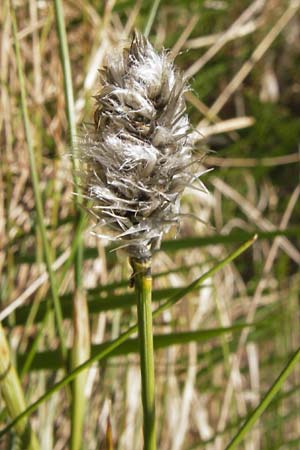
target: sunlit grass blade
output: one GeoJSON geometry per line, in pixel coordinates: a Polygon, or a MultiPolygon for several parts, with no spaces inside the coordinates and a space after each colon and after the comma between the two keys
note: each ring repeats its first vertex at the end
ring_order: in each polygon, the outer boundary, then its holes
{"type": "MultiPolygon", "coordinates": [[[[84,291],[78,288],[73,303],[73,318],[74,334],[71,352],[71,369],[80,366],[81,363],[87,360],[90,356],[91,349],[89,327],[88,307],[87,306],[86,295],[84,291]]],[[[71,424],[72,428],[71,439],[71,450],[80,449],[83,433],[84,418],[86,407],[85,384],[86,386],[87,371],[82,371],[75,379],[72,386],[72,420],[71,424]]]]}
{"type": "MultiPolygon", "coordinates": [[[[20,420],[35,411],[38,407],[38,406],[49,398],[56,392],[68,384],[82,371],[88,368],[91,364],[104,358],[126,341],[133,333],[137,332],[137,324],[128,329],[127,331],[122,334],[105,349],[101,351],[75,369],[51,388],[37,400],[33,403],[9,424],[0,431],[0,438],[6,433],[20,420]]],[[[179,301],[188,293],[199,286],[205,281],[232,261],[244,252],[256,241],[256,235],[252,239],[246,242],[224,259],[192,283],[187,287],[181,290],[181,293],[176,294],[168,300],[161,306],[154,311],[153,317],[157,317],[164,311],[179,301]]]]}
{"type": "MultiPolygon", "coordinates": [[[[24,363],[20,372],[20,374],[21,380],[25,375],[28,371],[29,371],[38,349],[38,346],[41,338],[50,313],[50,308],[48,308],[45,313],[44,316],[43,320],[38,330],[34,340],[30,347],[29,351],[27,352],[26,353],[26,357],[24,363]]],[[[56,354],[56,358],[59,360],[60,359],[58,354],[56,354]]]]}
{"type": "MultiPolygon", "coordinates": [[[[1,322],[0,323],[0,390],[7,408],[10,417],[14,418],[20,414],[26,407],[24,395],[18,375],[11,359],[8,345],[1,322]]],[[[39,450],[39,445],[35,434],[32,430],[27,418],[24,418],[17,422],[15,426],[15,430],[21,440],[22,448],[25,448],[29,450],[39,450]]]]}

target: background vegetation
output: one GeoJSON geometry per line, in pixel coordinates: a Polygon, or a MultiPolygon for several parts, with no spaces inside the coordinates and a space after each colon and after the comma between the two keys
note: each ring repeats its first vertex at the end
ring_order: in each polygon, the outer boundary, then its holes
{"type": "MultiPolygon", "coordinates": [[[[248,250],[154,321],[158,433],[160,450],[224,449],[283,369],[299,346],[300,210],[299,206],[300,54],[300,2],[284,0],[227,1],[223,0],[190,1],[106,0],[65,0],[63,4],[73,80],[77,126],[92,119],[93,97],[97,92],[97,71],[114,48],[126,40],[134,28],[147,32],[156,48],[170,48],[184,74],[190,78],[191,91],[186,95],[192,123],[200,132],[199,148],[205,143],[210,150],[203,162],[204,168],[215,168],[201,177],[209,192],[186,191],[181,209],[186,215],[175,238],[175,230],[167,237],[161,250],[153,259],[155,305],[169,297],[201,275],[257,231],[259,240],[248,250]]],[[[67,348],[74,347],[72,304],[78,288],[78,277],[74,280],[74,266],[87,294],[92,350],[92,355],[136,321],[133,292],[128,283],[131,272],[125,253],[110,251],[108,243],[89,234],[91,223],[80,223],[84,238],[84,260],[79,267],[77,248],[79,232],[73,227],[78,221],[70,157],[70,118],[66,112],[65,77],[60,58],[61,39],[57,30],[54,2],[39,0],[15,1],[13,5],[25,83],[27,108],[42,207],[42,219],[37,213],[24,119],[13,33],[13,19],[8,1],[4,0],[1,9],[1,46],[0,51],[1,99],[0,237],[1,309],[0,315],[29,406],[69,371],[69,356],[64,353],[61,336],[67,348]],[[42,221],[45,225],[49,256],[48,271],[42,221]],[[49,281],[49,261],[53,263],[53,279],[49,281]],[[62,329],[58,325],[60,308],[63,316],[62,329]],[[55,291],[59,302],[54,308],[55,291]]],[[[82,448],[88,450],[97,448],[138,450],[142,448],[140,382],[136,338],[117,348],[87,370],[85,392],[87,402],[82,448]]],[[[290,375],[277,395],[238,448],[249,450],[299,448],[300,430],[300,383],[298,366],[290,375]]],[[[33,413],[31,422],[43,450],[71,448],[69,442],[71,422],[69,392],[65,389],[56,392],[33,413]]],[[[1,437],[0,449],[12,448],[17,443],[13,432],[1,437]]],[[[1,401],[1,423],[8,424],[6,405],[1,401]]],[[[79,309],[78,322],[87,326],[79,309]]],[[[87,340],[79,342],[79,351],[87,340]]]]}

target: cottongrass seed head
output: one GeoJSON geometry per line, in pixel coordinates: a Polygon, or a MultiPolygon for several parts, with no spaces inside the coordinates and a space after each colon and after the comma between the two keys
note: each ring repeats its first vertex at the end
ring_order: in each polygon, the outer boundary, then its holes
{"type": "Polygon", "coordinates": [[[153,249],[158,248],[163,234],[173,225],[178,223],[180,215],[180,197],[185,187],[190,185],[199,175],[195,173],[190,136],[190,126],[186,111],[184,93],[187,89],[186,83],[166,51],[156,52],[147,39],[140,34],[135,33],[129,46],[120,52],[109,56],[106,66],[100,71],[101,88],[96,98],[96,106],[93,129],[87,127],[79,142],[79,158],[83,163],[80,175],[84,191],[84,197],[90,200],[88,208],[96,219],[96,225],[111,231],[107,234],[96,234],[120,242],[120,247],[126,247],[130,256],[137,259],[145,259],[150,257],[153,249]]]}

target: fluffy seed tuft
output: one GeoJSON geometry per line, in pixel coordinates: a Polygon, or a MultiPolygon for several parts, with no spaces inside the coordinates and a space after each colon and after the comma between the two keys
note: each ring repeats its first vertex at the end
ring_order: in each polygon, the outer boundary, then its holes
{"type": "Polygon", "coordinates": [[[150,257],[153,249],[158,247],[163,233],[179,221],[179,204],[182,191],[199,176],[193,171],[192,146],[189,137],[190,127],[185,105],[184,94],[187,88],[182,76],[175,68],[167,53],[163,51],[159,53],[155,51],[149,41],[140,34],[135,33],[130,46],[119,54],[110,56],[105,68],[100,71],[101,81],[101,89],[97,96],[93,130],[87,128],[79,143],[79,157],[84,162],[81,176],[85,198],[91,200],[90,211],[97,220],[97,225],[108,229],[113,232],[106,236],[115,241],[120,241],[121,247],[127,247],[130,256],[141,259],[150,257]]]}

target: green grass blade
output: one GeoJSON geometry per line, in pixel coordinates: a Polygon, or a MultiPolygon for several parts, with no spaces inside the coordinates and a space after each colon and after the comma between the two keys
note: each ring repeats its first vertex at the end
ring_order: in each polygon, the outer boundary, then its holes
{"type": "MultiPolygon", "coordinates": [[[[6,433],[20,420],[35,411],[38,407],[38,406],[49,398],[56,392],[68,384],[83,370],[87,369],[91,364],[104,358],[126,341],[133,333],[137,332],[137,324],[130,328],[116,339],[105,349],[101,351],[79,366],[57,383],[38,399],[33,403],[9,424],[0,431],[0,438],[6,433]]],[[[192,283],[187,287],[181,290],[181,294],[177,294],[172,297],[161,306],[154,311],[153,317],[157,317],[164,311],[176,303],[188,293],[202,284],[202,283],[224,267],[248,249],[256,240],[256,235],[255,237],[243,244],[236,250],[199,278],[192,283]]]]}
{"type": "MultiPolygon", "coordinates": [[[[11,359],[8,343],[1,323],[0,321],[0,390],[9,414],[11,418],[18,416],[26,407],[24,395],[18,375],[11,359]]],[[[16,423],[15,430],[21,440],[22,448],[26,448],[28,450],[39,450],[39,445],[36,437],[32,430],[30,425],[25,417],[16,423]]]]}
{"type": "Polygon", "coordinates": [[[59,299],[58,290],[55,275],[52,269],[52,260],[44,220],[44,216],[40,191],[38,174],[37,170],[32,138],[31,134],[27,103],[25,84],[20,51],[17,35],[17,25],[13,9],[11,8],[12,21],[13,27],[13,35],[16,57],[18,75],[21,95],[21,109],[28,151],[35,202],[37,215],[37,223],[41,236],[45,261],[49,277],[50,287],[54,306],[57,328],[60,340],[60,346],[63,359],[65,359],[66,353],[66,349],[65,338],[63,330],[63,321],[61,307],[59,299]]]}
{"type": "Polygon", "coordinates": [[[198,288],[204,281],[212,276],[230,262],[236,258],[242,253],[246,251],[257,239],[257,234],[253,238],[246,242],[240,247],[230,255],[219,263],[215,265],[215,266],[192,283],[188,286],[173,296],[162,305],[154,312],[153,317],[155,317],[172,306],[183,297],[194,290],[198,288]]]}
{"type": "MultiPolygon", "coordinates": [[[[20,372],[20,376],[22,380],[25,375],[30,369],[33,361],[37,353],[39,343],[48,320],[48,318],[50,314],[50,309],[49,307],[44,315],[44,316],[43,320],[30,347],[28,352],[26,352],[26,357],[24,363],[20,372]]],[[[59,355],[56,351],[56,359],[60,361],[59,355]]]]}
{"type": "MultiPolygon", "coordinates": [[[[96,290],[88,290],[88,305],[90,314],[97,314],[101,312],[112,311],[118,309],[127,309],[135,305],[135,296],[133,292],[126,292],[123,294],[117,295],[108,293],[107,297],[103,298],[99,296],[99,292],[96,290]]],[[[156,302],[163,300],[182,290],[182,288],[166,288],[153,291],[153,301],[156,302]]],[[[65,319],[72,317],[72,298],[74,294],[72,293],[61,296],[63,318],[67,318],[65,319]]],[[[23,325],[25,322],[30,310],[30,305],[27,305],[18,309],[15,314],[15,321],[16,325],[23,325]]],[[[43,300],[40,304],[35,320],[36,324],[42,320],[47,309],[47,302],[43,300]]]]}
{"type": "MultiPolygon", "coordinates": [[[[239,420],[239,423],[233,422],[235,423],[229,423],[224,430],[220,431],[216,433],[210,438],[206,440],[202,440],[202,441],[189,447],[187,450],[202,450],[205,446],[214,442],[217,437],[223,436],[237,428],[241,420],[239,420]]],[[[264,425],[264,432],[271,430],[277,427],[280,422],[284,423],[288,416],[293,416],[298,414],[298,411],[294,409],[294,410],[286,415],[280,416],[274,419],[274,417],[267,421],[266,425],[264,425]]],[[[274,406],[274,407],[279,403],[298,392],[299,392],[300,387],[299,385],[281,394],[274,397],[269,406],[269,407],[274,406]]],[[[249,415],[241,419],[246,421],[249,416],[249,415]]]]}
{"type": "Polygon", "coordinates": [[[147,23],[144,30],[144,36],[147,37],[149,36],[153,23],[155,19],[160,2],[160,0],[154,0],[147,22],[147,23]]]}
{"type": "MultiPolygon", "coordinates": [[[[238,244],[251,238],[256,233],[258,240],[269,239],[273,239],[278,236],[283,236],[289,238],[300,238],[300,227],[293,226],[284,230],[265,231],[257,230],[250,231],[240,230],[235,230],[227,235],[222,235],[220,234],[214,235],[196,236],[179,239],[166,240],[162,242],[161,249],[160,251],[167,252],[173,252],[193,248],[201,248],[216,245],[225,245],[238,244]]],[[[18,264],[25,263],[30,263],[34,262],[34,254],[21,253],[15,256],[15,259],[18,264]]],[[[94,259],[98,257],[98,252],[97,248],[93,248],[85,248],[84,259],[94,259]]],[[[115,257],[115,253],[110,251],[114,248],[112,247],[106,247],[106,256],[108,261],[111,261],[115,257]]],[[[16,239],[11,242],[16,243],[16,239]]],[[[31,236],[29,233],[27,236],[31,236]]]]}
{"type": "MultiPolygon", "coordinates": [[[[55,8],[56,26],[59,39],[59,44],[61,57],[61,61],[64,75],[63,79],[66,105],[66,110],[68,119],[71,144],[74,150],[75,145],[76,129],[76,123],[75,114],[74,99],[72,78],[71,69],[67,39],[62,2],[59,0],[55,0],[54,4],[55,8]]],[[[76,182],[77,180],[76,173],[74,173],[76,182]]],[[[72,160],[73,164],[76,164],[75,160],[72,160]]],[[[76,188],[78,187],[78,183],[76,183],[76,188]]]]}
{"type": "MultiPolygon", "coordinates": [[[[227,327],[223,327],[207,329],[202,330],[163,334],[155,334],[153,338],[154,348],[156,350],[163,349],[171,346],[188,344],[192,342],[205,342],[218,337],[232,333],[236,333],[247,327],[256,328],[263,326],[263,323],[246,324],[242,323],[227,327]]],[[[59,361],[57,351],[48,350],[37,353],[31,364],[30,371],[41,370],[59,370],[61,367],[61,362],[59,361]]],[[[138,352],[138,338],[131,338],[122,344],[103,359],[107,359],[115,357],[122,356],[138,352]]],[[[108,341],[100,344],[94,345],[91,348],[91,355],[94,356],[111,345],[112,341],[108,341]]],[[[23,367],[27,360],[27,355],[25,354],[18,357],[18,366],[23,367]]]]}
{"type": "Polygon", "coordinates": [[[278,377],[257,407],[255,409],[232,440],[226,448],[226,450],[232,450],[236,448],[238,444],[242,441],[245,436],[251,429],[255,423],[263,413],[279,390],[280,390],[284,382],[299,361],[300,357],[300,347],[295,353],[278,377]]]}
{"type": "Polygon", "coordinates": [[[223,245],[236,244],[240,242],[251,238],[255,234],[257,235],[257,239],[273,239],[278,236],[293,237],[300,238],[300,227],[293,227],[283,230],[266,231],[254,230],[251,232],[243,230],[235,230],[227,235],[214,235],[190,237],[181,239],[171,240],[167,240],[162,242],[161,250],[169,252],[177,251],[183,249],[195,248],[200,247],[205,247],[209,245],[217,245],[221,244],[223,245]]]}
{"type": "MultiPolygon", "coordinates": [[[[90,356],[89,321],[88,312],[88,307],[85,293],[82,288],[83,247],[82,235],[78,235],[78,243],[77,250],[75,254],[75,291],[73,297],[73,316],[74,340],[72,348],[71,369],[77,367],[90,356]],[[80,309],[82,313],[79,320],[80,309]]],[[[69,126],[71,146],[73,154],[72,162],[73,166],[73,176],[76,194],[80,193],[77,174],[78,170],[78,162],[74,155],[76,134],[76,127],[75,110],[73,88],[71,68],[63,8],[61,0],[54,0],[55,10],[56,24],[59,40],[61,59],[64,77],[64,87],[66,103],[66,109],[69,126]]],[[[84,394],[87,372],[82,372],[74,381],[72,388],[72,408],[71,431],[71,450],[80,450],[81,444],[86,400],[84,394]]],[[[81,197],[75,194],[75,203],[77,211],[75,230],[79,228],[82,216],[82,212],[80,208],[81,197]]]]}

